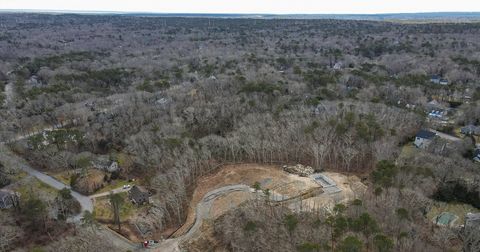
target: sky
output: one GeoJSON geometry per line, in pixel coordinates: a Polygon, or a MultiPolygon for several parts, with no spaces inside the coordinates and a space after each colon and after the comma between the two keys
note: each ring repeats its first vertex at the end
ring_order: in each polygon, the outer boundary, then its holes
{"type": "Polygon", "coordinates": [[[394,13],[435,12],[480,12],[480,0],[0,0],[0,10],[63,10],[86,11],[107,11],[140,12],[179,13],[236,13],[279,14],[361,14],[394,13]]]}

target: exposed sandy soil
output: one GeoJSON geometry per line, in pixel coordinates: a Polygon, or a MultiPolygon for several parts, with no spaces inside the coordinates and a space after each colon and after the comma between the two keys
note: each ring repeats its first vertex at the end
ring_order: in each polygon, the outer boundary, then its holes
{"type": "MultiPolygon", "coordinates": [[[[331,178],[337,185],[342,191],[334,194],[329,194],[325,193],[305,200],[303,202],[303,209],[308,210],[321,207],[322,208],[332,210],[335,205],[341,203],[345,204],[357,198],[361,195],[367,190],[367,186],[361,183],[361,179],[354,175],[347,175],[339,173],[329,172],[325,172],[324,174],[331,178]]],[[[292,208],[296,208],[296,206],[291,206],[292,208]]]]}
{"type": "Polygon", "coordinates": [[[108,228],[109,228],[114,232],[124,237],[130,241],[136,243],[140,243],[144,241],[145,239],[141,238],[135,226],[130,223],[126,222],[122,222],[121,226],[121,230],[119,233],[118,228],[118,226],[112,223],[107,224],[108,228]]]}
{"type": "MultiPolygon", "coordinates": [[[[268,189],[287,196],[294,196],[314,187],[319,187],[316,183],[310,179],[301,177],[284,172],[279,165],[241,164],[227,165],[214,174],[208,175],[200,178],[198,182],[188,209],[188,215],[185,223],[180,229],[176,231],[173,237],[177,237],[185,233],[191,226],[194,222],[195,218],[195,208],[205,194],[214,189],[229,185],[243,184],[248,185],[252,185],[256,182],[260,183],[262,189],[268,189]]],[[[225,211],[231,208],[229,206],[235,206],[247,200],[248,196],[244,193],[233,193],[226,196],[222,197],[215,202],[212,213],[215,216],[221,215],[225,211]]]]}
{"type": "Polygon", "coordinates": [[[197,252],[212,251],[221,252],[228,251],[221,247],[219,240],[215,238],[214,233],[213,223],[208,222],[203,224],[200,230],[202,235],[187,242],[183,243],[181,247],[184,251],[197,252]]]}
{"type": "Polygon", "coordinates": [[[217,218],[229,210],[236,207],[247,200],[252,198],[252,194],[251,193],[241,192],[233,192],[225,196],[223,196],[215,200],[212,206],[211,216],[216,219],[217,218]]]}
{"type": "Polygon", "coordinates": [[[282,204],[286,204],[295,211],[310,211],[317,207],[325,208],[329,210],[333,209],[334,205],[340,203],[347,203],[363,194],[367,188],[356,175],[348,175],[332,172],[322,173],[335,182],[340,191],[334,190],[334,188],[323,188],[310,177],[305,178],[285,172],[277,165],[242,164],[240,165],[228,165],[221,168],[213,174],[205,176],[199,180],[189,207],[187,219],[184,225],[168,239],[162,243],[160,251],[181,251],[180,247],[193,251],[202,251],[211,250],[213,245],[218,242],[213,236],[212,221],[251,198],[258,197],[262,193],[253,193],[253,188],[248,188],[258,181],[262,190],[269,189],[272,196],[276,195],[282,197],[282,204]],[[196,211],[198,211],[201,221],[196,223],[196,211]],[[202,201],[207,193],[209,199],[202,201]],[[243,188],[241,190],[232,191],[237,187],[243,188]],[[197,208],[199,202],[203,204],[201,208],[197,208]],[[220,192],[226,192],[220,195],[216,194],[220,192]],[[233,189],[229,192],[224,190],[233,189]],[[284,195],[287,199],[283,200],[284,195]],[[215,198],[210,199],[213,195],[215,198]]]}
{"type": "MultiPolygon", "coordinates": [[[[204,177],[200,179],[194,192],[188,211],[188,215],[185,224],[174,233],[173,237],[177,237],[182,235],[189,230],[195,220],[195,209],[197,205],[206,194],[214,189],[229,185],[243,184],[248,185],[252,185],[256,182],[260,183],[262,189],[268,189],[272,192],[289,197],[294,197],[313,189],[316,190],[320,187],[313,179],[297,176],[283,171],[279,165],[243,164],[225,166],[215,173],[204,177]]],[[[367,186],[362,183],[360,178],[354,175],[348,175],[332,172],[325,172],[337,185],[341,192],[331,194],[325,193],[303,200],[301,208],[298,204],[298,201],[293,201],[290,206],[293,210],[309,210],[320,207],[328,209],[333,209],[334,205],[340,203],[347,203],[358,197],[366,191],[367,186]]],[[[254,196],[252,194],[244,192],[234,192],[214,200],[210,216],[216,218],[254,196]]]]}

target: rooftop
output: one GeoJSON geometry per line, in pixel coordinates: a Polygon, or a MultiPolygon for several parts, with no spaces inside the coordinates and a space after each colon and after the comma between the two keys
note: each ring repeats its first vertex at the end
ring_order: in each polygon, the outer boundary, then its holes
{"type": "Polygon", "coordinates": [[[417,133],[416,137],[426,139],[431,139],[436,136],[436,133],[426,130],[423,129],[421,130],[417,133]]]}

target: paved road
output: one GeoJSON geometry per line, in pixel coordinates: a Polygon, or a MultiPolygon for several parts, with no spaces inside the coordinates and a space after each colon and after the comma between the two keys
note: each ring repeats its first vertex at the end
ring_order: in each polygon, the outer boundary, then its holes
{"type": "MultiPolygon", "coordinates": [[[[71,189],[70,186],[66,185],[52,177],[38,171],[28,165],[27,162],[13,153],[6,147],[2,144],[0,144],[0,153],[1,151],[0,159],[3,163],[10,164],[14,163],[16,167],[17,167],[46,184],[58,190],[66,188],[71,189]]],[[[93,212],[93,206],[92,202],[90,198],[72,190],[71,193],[74,198],[79,202],[82,210],[78,215],[72,217],[70,220],[75,222],[80,221],[84,210],[93,212]]]]}
{"type": "Polygon", "coordinates": [[[435,133],[441,138],[451,141],[460,141],[463,140],[459,138],[448,134],[446,134],[442,132],[436,131],[438,130],[428,129],[431,131],[435,133]]]}
{"type": "Polygon", "coordinates": [[[50,186],[58,190],[62,189],[67,188],[71,190],[71,194],[81,205],[81,212],[77,215],[72,218],[72,221],[76,222],[81,220],[82,214],[83,216],[83,211],[88,211],[93,212],[93,204],[90,198],[70,189],[70,187],[57,180],[56,179],[38,171],[25,164],[21,164],[20,168],[32,176],[36,177],[37,179],[50,186]]]}
{"type": "MultiPolygon", "coordinates": [[[[4,163],[12,167],[17,167],[46,184],[58,190],[65,188],[71,189],[71,188],[54,178],[38,171],[29,166],[26,161],[12,153],[4,144],[0,144],[0,160],[4,163]]],[[[133,251],[141,250],[141,244],[135,243],[132,242],[113,231],[107,228],[104,228],[98,232],[101,232],[107,239],[111,239],[116,246],[133,251]]],[[[93,211],[93,207],[92,198],[100,197],[105,193],[102,193],[90,196],[85,196],[72,190],[71,191],[72,196],[80,203],[81,211],[79,214],[68,219],[69,222],[80,222],[84,211],[93,211]]],[[[114,193],[118,193],[130,190],[128,189],[119,188],[113,190],[114,193]]],[[[107,192],[108,195],[111,192],[107,192]]]]}
{"type": "MultiPolygon", "coordinates": [[[[208,192],[198,204],[196,208],[196,217],[194,225],[189,230],[186,234],[176,238],[164,240],[158,246],[154,248],[157,251],[180,252],[179,244],[193,237],[198,231],[205,219],[211,218],[210,212],[214,201],[216,198],[235,192],[249,192],[254,193],[254,191],[251,187],[241,184],[222,187],[208,192]]],[[[71,189],[70,187],[52,177],[38,171],[31,167],[21,158],[17,156],[2,144],[0,144],[0,159],[6,163],[16,163],[19,167],[19,168],[43,182],[58,190],[65,188],[71,189]]],[[[85,210],[92,212],[93,208],[92,199],[99,197],[105,196],[110,194],[110,191],[90,196],[85,196],[72,190],[72,195],[80,204],[82,209],[81,213],[71,218],[70,221],[77,222],[81,220],[82,214],[85,210]]],[[[105,230],[104,233],[118,245],[123,248],[128,249],[133,251],[141,249],[138,244],[129,241],[110,230],[105,230]]],[[[115,193],[122,193],[131,189],[118,188],[111,191],[115,193]]],[[[285,198],[282,196],[270,196],[275,200],[279,200],[285,198]]],[[[263,191],[259,191],[255,194],[259,194],[263,195],[263,191]]]]}

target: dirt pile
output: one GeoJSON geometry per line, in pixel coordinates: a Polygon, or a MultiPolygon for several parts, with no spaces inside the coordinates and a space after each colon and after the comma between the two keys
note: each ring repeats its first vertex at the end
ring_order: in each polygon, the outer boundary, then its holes
{"type": "Polygon", "coordinates": [[[284,171],[304,177],[306,177],[314,173],[314,169],[313,168],[309,166],[305,166],[300,164],[296,164],[298,165],[292,166],[285,165],[282,167],[284,171]]]}

